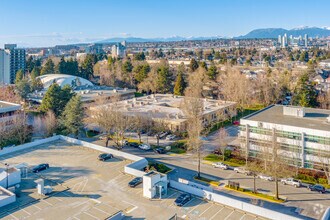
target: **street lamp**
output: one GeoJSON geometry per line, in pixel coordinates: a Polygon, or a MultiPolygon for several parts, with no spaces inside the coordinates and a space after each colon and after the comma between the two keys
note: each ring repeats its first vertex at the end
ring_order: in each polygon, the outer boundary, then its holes
{"type": "Polygon", "coordinates": [[[7,163],[3,164],[6,166],[6,189],[8,189],[9,183],[9,179],[8,181],[9,176],[8,172],[9,164],[7,163]]]}

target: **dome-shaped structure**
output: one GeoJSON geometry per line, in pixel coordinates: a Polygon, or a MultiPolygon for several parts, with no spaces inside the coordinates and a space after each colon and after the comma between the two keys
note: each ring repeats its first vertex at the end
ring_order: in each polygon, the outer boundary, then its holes
{"type": "Polygon", "coordinates": [[[93,84],[89,81],[83,78],[71,75],[61,74],[47,74],[38,77],[41,81],[43,85],[44,89],[48,89],[50,85],[51,85],[55,82],[56,83],[60,86],[62,87],[65,85],[69,85],[73,87],[80,86],[93,86],[93,84]]]}

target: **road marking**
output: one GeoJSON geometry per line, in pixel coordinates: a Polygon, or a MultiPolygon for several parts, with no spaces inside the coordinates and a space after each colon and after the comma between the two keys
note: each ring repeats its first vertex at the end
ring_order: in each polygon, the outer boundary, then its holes
{"type": "Polygon", "coordinates": [[[43,210],[41,208],[36,205],[32,205],[35,207],[40,210],[43,210]]]}
{"type": "Polygon", "coordinates": [[[24,211],[25,212],[29,215],[30,215],[32,214],[27,211],[21,208],[20,210],[24,211]]]}
{"type": "MultiPolygon", "coordinates": [[[[212,206],[210,206],[199,215],[199,218],[201,216],[208,210],[212,207],[213,207],[213,204],[210,205],[212,206]]],[[[200,204],[199,203],[199,205],[200,205],[200,204]]]]}
{"type": "Polygon", "coordinates": [[[14,215],[10,213],[7,214],[11,214],[9,215],[15,218],[13,219],[15,219],[19,220],[20,219],[14,216],[14,215]]]}
{"type": "Polygon", "coordinates": [[[222,209],[221,209],[214,214],[209,220],[211,220],[221,211],[223,211],[221,210],[225,208],[224,207],[223,205],[222,209]]]}
{"type": "Polygon", "coordinates": [[[53,205],[45,200],[40,200],[50,205],[50,206],[54,206],[53,205]]]}
{"type": "Polygon", "coordinates": [[[92,215],[87,212],[82,212],[90,216],[95,219],[100,219],[92,215]]]}
{"type": "Polygon", "coordinates": [[[233,212],[234,214],[235,210],[234,210],[223,220],[225,220],[231,215],[232,215],[233,212]]]}
{"type": "Polygon", "coordinates": [[[96,206],[92,207],[100,211],[101,212],[105,213],[105,214],[109,215],[111,214],[107,212],[96,207],[96,206]]]}
{"type": "Polygon", "coordinates": [[[99,204],[103,203],[102,202],[96,199],[90,199],[90,200],[95,202],[99,204]]]}

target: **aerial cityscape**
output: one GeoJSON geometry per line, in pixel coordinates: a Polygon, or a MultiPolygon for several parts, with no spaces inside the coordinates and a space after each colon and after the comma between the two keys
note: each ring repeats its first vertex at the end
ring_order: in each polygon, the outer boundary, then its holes
{"type": "Polygon", "coordinates": [[[251,220],[255,219],[288,220],[330,220],[330,2],[323,0],[313,2],[279,0],[275,2],[255,0],[167,0],[162,1],[148,0],[44,1],[2,0],[0,7],[0,219],[11,220],[29,219],[62,220],[143,220],[251,220]]]}

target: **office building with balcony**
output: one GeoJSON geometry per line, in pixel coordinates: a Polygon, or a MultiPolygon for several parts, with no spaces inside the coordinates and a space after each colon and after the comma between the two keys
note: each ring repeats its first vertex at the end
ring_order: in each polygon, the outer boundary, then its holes
{"type": "Polygon", "coordinates": [[[240,143],[242,153],[248,157],[257,158],[265,152],[275,152],[290,165],[306,168],[319,168],[322,163],[326,160],[330,160],[330,110],[277,105],[272,105],[268,107],[243,118],[240,121],[240,143]]]}

